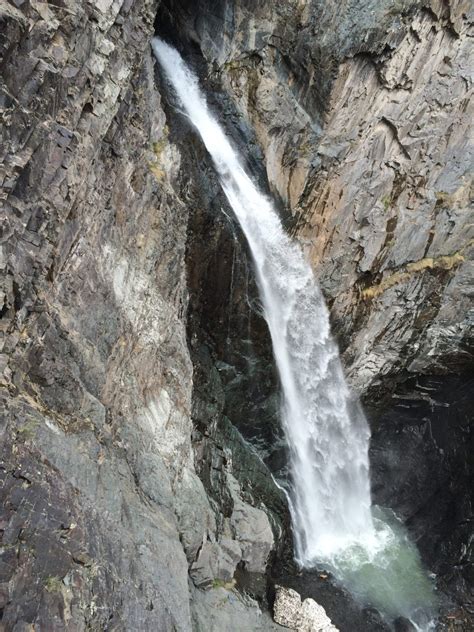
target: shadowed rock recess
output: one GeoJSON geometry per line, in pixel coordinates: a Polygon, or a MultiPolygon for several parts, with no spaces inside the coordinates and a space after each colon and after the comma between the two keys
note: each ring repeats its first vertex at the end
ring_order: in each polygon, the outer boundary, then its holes
{"type": "Polygon", "coordinates": [[[180,115],[152,59],[150,41],[155,31],[178,47],[202,79],[209,101],[244,156],[255,179],[274,197],[290,234],[300,242],[325,293],[349,382],[362,399],[372,427],[371,461],[373,501],[393,509],[405,522],[428,568],[436,574],[441,606],[438,630],[469,631],[474,625],[472,538],[473,267],[471,50],[472,4],[466,0],[280,0],[57,0],[0,0],[1,112],[1,401],[0,630],[19,632],[71,630],[244,632],[283,630],[271,616],[276,584],[319,602],[341,632],[407,630],[408,621],[384,622],[372,608],[357,603],[322,570],[300,573],[292,560],[292,540],[287,499],[272,477],[286,478],[287,459],[279,421],[279,386],[247,248],[203,146],[185,118],[180,115]]]}

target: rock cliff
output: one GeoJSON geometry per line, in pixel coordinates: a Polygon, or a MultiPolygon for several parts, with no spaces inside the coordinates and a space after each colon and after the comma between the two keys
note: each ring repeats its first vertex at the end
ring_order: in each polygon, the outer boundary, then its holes
{"type": "MultiPolygon", "coordinates": [[[[287,502],[269,472],[284,474],[286,462],[278,422],[278,385],[248,255],[200,142],[175,112],[153,64],[149,43],[155,29],[182,47],[206,81],[212,103],[224,114],[235,142],[246,147],[250,168],[279,201],[289,230],[304,246],[326,295],[348,375],[370,413],[373,429],[372,462],[375,498],[395,508],[407,520],[430,567],[440,575],[440,587],[461,606],[456,619],[467,631],[472,562],[468,541],[472,529],[470,415],[472,379],[472,326],[467,317],[472,296],[472,214],[469,210],[472,163],[469,60],[470,6],[466,1],[324,1],[97,0],[48,3],[33,0],[0,0],[2,71],[2,353],[2,533],[0,593],[1,624],[5,630],[279,630],[255,600],[266,605],[267,576],[292,572],[287,502]]],[[[330,596],[325,608],[341,630],[345,630],[334,612],[348,601],[330,596]]]]}
{"type": "MultiPolygon", "coordinates": [[[[186,339],[187,298],[185,257],[190,204],[184,188],[194,175],[180,170],[181,150],[170,141],[149,47],[158,3],[119,1],[50,4],[32,1],[0,4],[2,27],[2,199],[4,211],[2,218],[2,525],[3,535],[1,588],[2,630],[85,630],[190,630],[209,606],[196,591],[191,614],[189,576],[200,586],[230,582],[239,563],[262,575],[275,541],[267,512],[245,501],[230,464],[225,467],[226,445],[214,448],[211,457],[220,477],[215,502],[197,475],[192,441],[192,366],[186,339]],[[227,501],[225,513],[219,504],[224,493],[227,501]]],[[[224,590],[223,611],[247,617],[249,627],[258,628],[259,608],[251,601],[228,600],[224,590]]],[[[247,461],[255,470],[261,461],[249,451],[247,461]]]]}

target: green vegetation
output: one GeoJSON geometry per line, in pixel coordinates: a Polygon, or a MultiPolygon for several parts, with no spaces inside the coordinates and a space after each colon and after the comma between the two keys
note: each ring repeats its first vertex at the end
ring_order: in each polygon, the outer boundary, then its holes
{"type": "Polygon", "coordinates": [[[428,270],[450,270],[454,268],[464,261],[465,258],[460,251],[450,255],[445,255],[434,258],[430,257],[406,264],[402,269],[386,276],[379,284],[364,289],[361,294],[363,299],[370,299],[375,298],[394,285],[404,282],[410,279],[411,275],[428,270]]]}
{"type": "Polygon", "coordinates": [[[62,591],[63,584],[60,578],[56,576],[51,576],[46,579],[45,584],[45,590],[51,593],[57,593],[62,591]]]}
{"type": "Polygon", "coordinates": [[[223,580],[216,578],[214,578],[212,583],[212,587],[215,588],[223,588],[227,590],[232,590],[235,586],[236,582],[235,579],[233,579],[227,582],[223,580]]]}
{"type": "Polygon", "coordinates": [[[39,424],[38,422],[30,420],[26,424],[21,427],[17,429],[16,433],[19,440],[24,441],[32,440],[35,436],[35,432],[36,428],[39,424]]]}
{"type": "Polygon", "coordinates": [[[387,195],[385,195],[381,200],[382,203],[385,211],[386,211],[390,208],[391,204],[391,196],[387,195]]]}

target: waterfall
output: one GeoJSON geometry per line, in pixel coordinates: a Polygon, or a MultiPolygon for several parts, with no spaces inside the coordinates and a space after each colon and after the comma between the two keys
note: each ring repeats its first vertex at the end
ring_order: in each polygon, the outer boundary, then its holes
{"type": "MultiPolygon", "coordinates": [[[[381,565],[386,576],[389,555],[398,557],[392,542],[399,546],[402,538],[397,538],[384,520],[373,518],[371,507],[368,452],[370,434],[368,424],[358,403],[352,398],[345,380],[337,346],[331,335],[328,311],[312,270],[299,245],[287,237],[273,203],[260,191],[246,172],[237,153],[208,107],[196,77],[186,65],[177,51],[158,38],[153,38],[152,47],[166,77],[173,87],[182,108],[199,133],[215,165],[222,187],[247,239],[254,262],[259,290],[272,341],[274,355],[280,378],[283,396],[281,416],[290,455],[291,477],[290,499],[297,560],[303,566],[312,567],[317,562],[325,561],[346,576],[349,584],[354,576],[353,559],[362,567],[382,550],[387,552],[381,565]]],[[[407,609],[398,603],[391,608],[397,615],[407,609]]],[[[360,591],[364,599],[372,600],[371,591],[360,591]]],[[[360,582],[355,576],[354,591],[360,582]]]]}
{"type": "Polygon", "coordinates": [[[253,258],[265,316],[270,332],[283,394],[282,421],[290,452],[295,539],[298,559],[304,565],[351,542],[374,534],[371,511],[368,457],[369,429],[365,418],[352,401],[344,378],[337,347],[331,336],[328,311],[311,269],[299,246],[286,235],[273,204],[256,186],[244,170],[240,159],[219,124],[209,110],[194,75],[187,67],[177,51],[158,39],[153,39],[153,50],[174,88],[185,112],[199,132],[217,170],[223,189],[248,241],[253,258]]]}

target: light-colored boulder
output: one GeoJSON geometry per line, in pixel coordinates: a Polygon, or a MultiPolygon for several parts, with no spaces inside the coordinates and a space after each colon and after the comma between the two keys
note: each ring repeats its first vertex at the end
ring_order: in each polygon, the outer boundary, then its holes
{"type": "Polygon", "coordinates": [[[278,586],[276,590],[276,596],[274,606],[274,620],[279,624],[299,632],[338,632],[338,629],[332,624],[323,607],[311,598],[307,598],[302,602],[299,594],[295,590],[278,586]]]}
{"type": "Polygon", "coordinates": [[[302,603],[299,618],[299,624],[297,628],[298,632],[314,632],[318,631],[325,632],[337,632],[337,628],[333,625],[324,608],[311,598],[307,598],[302,603]]]}
{"type": "Polygon", "coordinates": [[[281,587],[277,587],[274,605],[274,620],[278,623],[289,628],[296,629],[300,612],[302,605],[300,595],[294,590],[281,587]]]}

